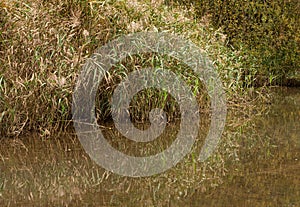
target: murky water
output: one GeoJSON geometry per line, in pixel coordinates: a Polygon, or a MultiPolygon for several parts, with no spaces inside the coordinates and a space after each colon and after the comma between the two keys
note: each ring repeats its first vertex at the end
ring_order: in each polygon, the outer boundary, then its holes
{"type": "MultiPolygon", "coordinates": [[[[293,206],[300,206],[300,88],[288,89],[277,89],[273,104],[266,106],[262,114],[249,121],[242,115],[229,114],[227,126],[219,148],[213,157],[204,163],[197,162],[195,158],[199,152],[208,129],[209,119],[203,119],[199,137],[190,155],[173,168],[161,174],[145,178],[132,178],[119,176],[106,171],[94,163],[83,150],[78,140],[74,134],[70,134],[53,138],[42,138],[32,134],[22,139],[13,140],[1,139],[0,144],[0,206],[45,206],[51,204],[57,206],[169,206],[293,206]]],[[[119,150],[139,156],[154,154],[169,146],[176,134],[176,125],[169,125],[162,138],[151,144],[135,145],[118,136],[116,131],[109,129],[104,130],[112,145],[119,150]]]]}
{"type": "Polygon", "coordinates": [[[223,184],[205,195],[197,194],[190,199],[194,205],[215,206],[300,206],[300,89],[293,89],[278,89],[273,103],[267,114],[257,118],[249,123],[252,127],[249,128],[241,134],[243,140],[239,143],[241,148],[239,162],[231,165],[223,184]]]}

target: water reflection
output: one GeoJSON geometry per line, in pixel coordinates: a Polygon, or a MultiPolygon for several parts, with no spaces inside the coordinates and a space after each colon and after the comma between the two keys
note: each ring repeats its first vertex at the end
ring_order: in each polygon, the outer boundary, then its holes
{"type": "Polygon", "coordinates": [[[274,100],[268,113],[255,119],[246,127],[240,135],[241,136],[239,156],[240,162],[228,166],[229,171],[223,184],[209,193],[204,195],[198,194],[191,198],[194,207],[201,204],[209,206],[296,206],[300,206],[300,164],[299,160],[300,148],[300,89],[282,89],[276,90],[274,100]]]}
{"type": "MultiPolygon", "coordinates": [[[[209,119],[203,117],[199,136],[191,153],[181,162],[166,172],[155,176],[144,178],[133,178],[123,177],[107,172],[92,161],[84,151],[74,134],[70,134],[51,139],[42,139],[32,134],[23,139],[13,140],[2,139],[0,146],[0,206],[31,206],[35,204],[41,206],[51,203],[62,206],[198,206],[300,206],[300,164],[299,160],[300,148],[299,142],[300,138],[300,89],[282,89],[277,91],[267,113],[250,121],[241,122],[244,118],[236,116],[233,112],[229,113],[228,124],[219,148],[211,159],[202,164],[196,161],[208,129],[209,119]]],[[[142,156],[154,154],[169,146],[176,133],[176,125],[170,125],[159,139],[152,143],[135,144],[125,140],[115,131],[110,129],[105,131],[112,146],[121,151],[137,156],[142,156]]]]}

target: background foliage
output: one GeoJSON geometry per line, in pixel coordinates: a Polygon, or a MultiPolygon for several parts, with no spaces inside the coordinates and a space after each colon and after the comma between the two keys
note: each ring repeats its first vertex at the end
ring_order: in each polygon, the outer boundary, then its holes
{"type": "Polygon", "coordinates": [[[198,19],[205,17],[209,19],[215,28],[220,29],[227,35],[227,42],[229,46],[236,50],[240,50],[245,52],[249,55],[244,61],[244,73],[247,75],[251,74],[253,78],[253,85],[274,84],[285,84],[286,77],[292,77],[299,73],[300,27],[300,2],[297,0],[258,0],[254,1],[238,0],[179,0],[180,5],[193,5],[195,8],[195,13],[198,19]],[[255,67],[248,67],[252,64],[255,63],[255,67]]]}

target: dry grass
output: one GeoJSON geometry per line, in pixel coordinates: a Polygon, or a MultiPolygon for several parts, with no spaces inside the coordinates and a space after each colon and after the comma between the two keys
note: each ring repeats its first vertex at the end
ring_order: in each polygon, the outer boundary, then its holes
{"type": "Polygon", "coordinates": [[[29,0],[24,1],[16,0],[2,1],[0,8],[0,49],[0,119],[1,127],[0,131],[2,136],[17,136],[24,132],[32,130],[37,131],[43,136],[48,136],[57,131],[63,131],[70,123],[71,115],[70,111],[71,101],[71,96],[76,79],[84,62],[93,52],[97,48],[120,35],[140,31],[168,31],[190,39],[208,54],[215,64],[223,79],[225,88],[228,93],[229,98],[235,97],[236,93],[241,94],[243,84],[239,79],[239,74],[243,72],[239,67],[242,56],[237,52],[233,52],[226,48],[224,35],[219,31],[212,30],[207,20],[203,22],[197,22],[194,18],[192,8],[188,9],[181,7],[171,7],[155,1],[89,1],[66,0],[37,1],[29,0]]]}

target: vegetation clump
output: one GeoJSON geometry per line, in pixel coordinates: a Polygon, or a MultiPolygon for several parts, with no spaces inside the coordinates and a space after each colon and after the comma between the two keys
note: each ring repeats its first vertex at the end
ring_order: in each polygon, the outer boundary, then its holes
{"type": "MultiPolygon", "coordinates": [[[[30,0],[13,0],[9,1],[2,1],[0,5],[0,112],[1,127],[0,132],[2,136],[16,136],[27,131],[37,131],[42,135],[48,136],[54,131],[61,131],[71,124],[71,113],[72,93],[77,78],[86,59],[91,56],[95,49],[120,36],[140,31],[166,31],[190,40],[205,52],[213,62],[223,81],[225,90],[230,101],[239,100],[245,93],[244,86],[252,86],[252,82],[255,77],[252,72],[245,72],[245,68],[249,71],[255,71],[257,66],[256,62],[248,61],[255,56],[250,56],[242,50],[232,50],[226,46],[226,35],[220,30],[213,29],[210,22],[200,21],[194,18],[195,12],[194,7],[188,8],[165,4],[161,2],[129,0],[128,1],[54,0],[45,1],[41,0],[36,1],[30,0]]],[[[101,96],[99,113],[104,120],[109,114],[107,107],[112,90],[117,82],[129,68],[119,66],[125,71],[111,70],[106,82],[101,85],[106,90],[100,90],[99,98],[101,96]]],[[[208,98],[203,95],[203,85],[191,75],[186,78],[198,96],[199,102],[207,102],[208,98]]],[[[139,64],[146,63],[160,68],[160,61],[153,61],[155,56],[146,56],[144,60],[138,60],[139,64]]],[[[142,100],[145,100],[157,92],[155,90],[141,94],[142,100]]],[[[162,92],[156,100],[169,100],[162,92]]],[[[170,104],[166,109],[175,110],[177,104],[170,104]]],[[[133,112],[135,117],[140,117],[140,113],[133,112]]],[[[142,101],[134,106],[144,105],[142,101]]],[[[165,105],[165,103],[159,103],[158,106],[165,105]]],[[[180,71],[181,66],[177,65],[180,71]]]]}

